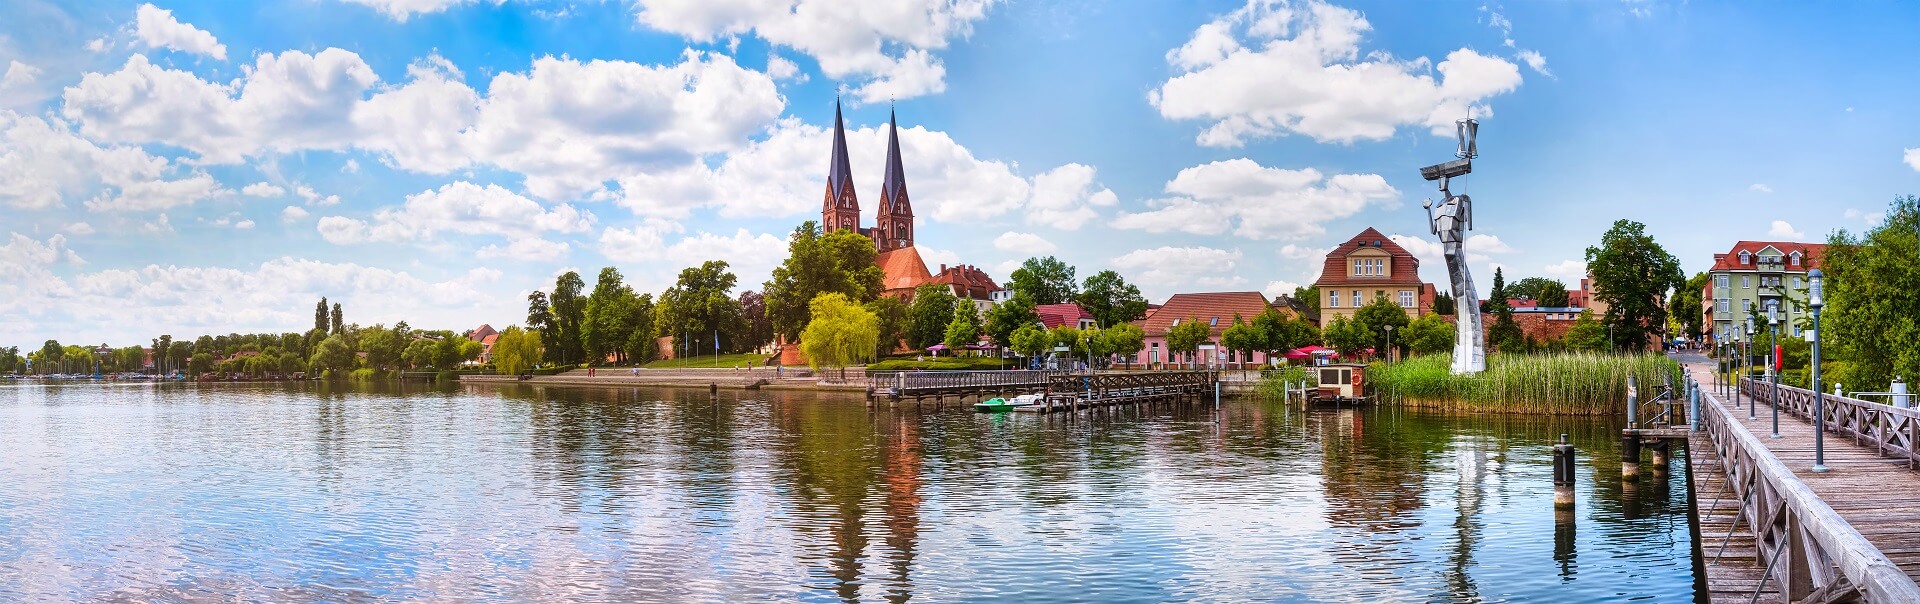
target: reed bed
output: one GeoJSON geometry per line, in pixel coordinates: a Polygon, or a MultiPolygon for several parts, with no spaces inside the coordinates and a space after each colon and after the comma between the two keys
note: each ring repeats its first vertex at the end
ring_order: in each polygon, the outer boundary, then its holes
{"type": "Polygon", "coordinates": [[[1450,368],[1451,358],[1445,355],[1425,355],[1397,363],[1375,363],[1368,368],[1367,378],[1379,400],[1402,405],[1458,410],[1529,414],[1602,415],[1625,413],[1628,375],[1637,378],[1643,400],[1669,379],[1677,388],[1683,378],[1679,364],[1661,354],[1621,355],[1582,353],[1560,353],[1536,355],[1498,355],[1490,357],[1487,371],[1474,375],[1454,375],[1450,368]]]}

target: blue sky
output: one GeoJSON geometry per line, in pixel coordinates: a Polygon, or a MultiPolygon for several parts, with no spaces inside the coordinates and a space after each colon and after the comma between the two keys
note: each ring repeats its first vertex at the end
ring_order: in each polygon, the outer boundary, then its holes
{"type": "Polygon", "coordinates": [[[633,3],[413,0],[163,3],[14,1],[0,7],[0,344],[35,346],[46,338],[122,345],[159,335],[304,330],[319,296],[342,302],[349,322],[457,328],[522,321],[527,291],[549,288],[557,272],[618,266],[641,291],[663,290],[680,268],[721,257],[755,288],[783,256],[786,233],[818,213],[835,93],[845,98],[857,191],[872,222],[889,106],[898,111],[923,255],[930,264],[975,263],[1000,280],[1028,255],[1055,254],[1087,273],[1116,268],[1157,300],[1180,291],[1285,290],[1315,280],[1325,249],[1372,225],[1423,255],[1426,280],[1445,279],[1419,203],[1435,193],[1416,168],[1451,158],[1451,120],[1473,113],[1483,122],[1476,173],[1458,187],[1478,202],[1474,270],[1485,288],[1497,264],[1513,279],[1541,275],[1577,282],[1582,252],[1618,217],[1639,220],[1694,273],[1738,239],[1822,240],[1834,228],[1866,229],[1892,197],[1920,190],[1920,123],[1912,110],[1920,6],[1904,3],[1558,2],[1126,2],[947,0],[643,0],[633,3]]]}

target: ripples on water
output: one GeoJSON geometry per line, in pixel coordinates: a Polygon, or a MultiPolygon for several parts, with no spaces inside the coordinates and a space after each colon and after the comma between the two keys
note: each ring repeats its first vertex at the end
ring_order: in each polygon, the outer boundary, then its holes
{"type": "Polygon", "coordinates": [[[316,386],[26,385],[0,390],[0,600],[413,601],[884,601],[927,600],[1466,602],[1690,601],[1694,584],[1683,475],[1622,487],[1614,427],[1597,420],[1450,416],[1388,410],[1303,412],[1251,401],[1229,402],[1216,423],[1212,409],[1125,409],[1088,416],[981,415],[963,409],[870,411],[858,400],[799,393],[757,393],[479,386],[407,391],[316,386]],[[1551,503],[1549,443],[1565,431],[1580,446],[1579,507],[1572,524],[1556,525],[1551,503]]]}

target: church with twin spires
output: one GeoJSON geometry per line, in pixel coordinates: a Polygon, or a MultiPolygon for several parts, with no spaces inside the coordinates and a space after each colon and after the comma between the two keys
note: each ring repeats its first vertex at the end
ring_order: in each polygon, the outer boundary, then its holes
{"type": "Polygon", "coordinates": [[[882,295],[910,301],[916,288],[928,284],[945,284],[957,297],[985,307],[991,293],[1001,289],[983,272],[971,265],[949,267],[941,264],[939,273],[931,273],[914,244],[915,226],[911,200],[906,183],[898,136],[897,119],[890,113],[887,150],[876,222],[872,228],[862,226],[860,205],[855,191],[841,110],[836,101],[832,147],[821,217],[822,233],[844,230],[854,231],[871,239],[878,253],[875,263],[883,269],[882,295]]]}

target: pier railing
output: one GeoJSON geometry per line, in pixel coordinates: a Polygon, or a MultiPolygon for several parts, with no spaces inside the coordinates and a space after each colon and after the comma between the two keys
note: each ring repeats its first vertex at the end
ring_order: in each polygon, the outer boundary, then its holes
{"type": "MultiPolygon", "coordinates": [[[[1733,412],[1710,396],[1700,415],[1731,490],[1715,497],[1711,506],[1738,500],[1741,510],[1736,523],[1745,523],[1755,537],[1754,546],[1767,580],[1790,602],[1848,601],[1856,594],[1866,602],[1920,602],[1920,587],[1788,469],[1752,432],[1731,416],[1733,412]]],[[[1717,536],[1703,536],[1702,553],[1717,558],[1727,541],[1717,536]]]]}
{"type": "MultiPolygon", "coordinates": [[[[1827,432],[1852,438],[1856,445],[1875,448],[1880,455],[1907,460],[1910,468],[1920,466],[1920,421],[1920,411],[1825,393],[1821,397],[1825,411],[1827,432]]],[[[1814,393],[1810,390],[1779,384],[1780,409],[1785,413],[1813,421],[1814,393]]],[[[1758,405],[1768,406],[1772,404],[1775,388],[1771,382],[1743,378],[1741,382],[1742,392],[1747,393],[1758,405]]]]}
{"type": "Polygon", "coordinates": [[[917,393],[939,394],[945,392],[962,392],[1011,389],[1031,389],[1036,392],[1047,388],[1050,376],[1068,374],[1064,371],[1016,370],[1000,371],[987,370],[983,371],[918,371],[868,372],[868,379],[876,390],[898,395],[911,396],[917,393]]]}

